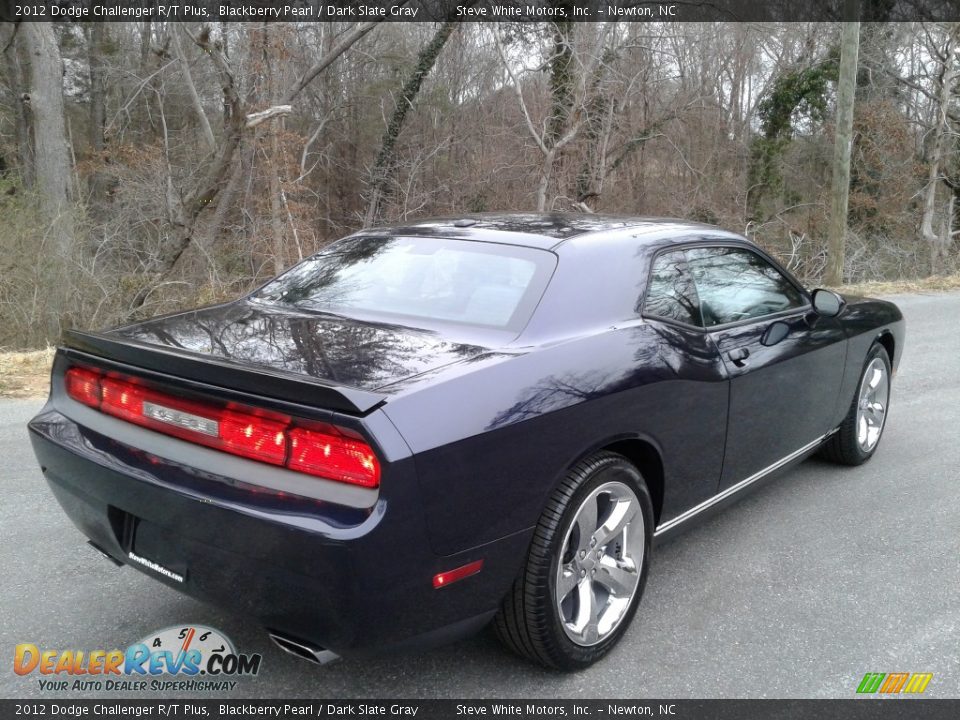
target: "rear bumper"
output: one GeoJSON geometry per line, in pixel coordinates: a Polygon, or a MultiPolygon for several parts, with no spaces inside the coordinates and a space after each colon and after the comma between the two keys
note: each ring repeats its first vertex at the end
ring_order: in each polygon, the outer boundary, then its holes
{"type": "Polygon", "coordinates": [[[300,500],[255,492],[223,478],[147,454],[79,425],[49,405],[29,424],[31,441],[46,479],[62,508],[82,533],[117,560],[196,598],[254,617],[266,628],[308,641],[342,655],[439,644],[472,633],[491,619],[521,565],[530,537],[525,531],[454,556],[438,557],[431,551],[411,457],[392,465],[389,488],[384,487],[374,507],[360,510],[312,500],[300,500]],[[480,574],[439,590],[432,588],[432,575],[483,558],[485,567],[480,574]],[[181,583],[129,559],[131,551],[184,577],[181,583]]]}

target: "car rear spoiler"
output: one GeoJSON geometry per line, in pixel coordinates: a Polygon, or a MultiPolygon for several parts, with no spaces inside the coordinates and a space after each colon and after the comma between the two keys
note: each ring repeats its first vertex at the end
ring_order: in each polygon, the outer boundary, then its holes
{"type": "Polygon", "coordinates": [[[165,347],[99,333],[68,330],[64,333],[63,344],[70,355],[70,349],[100,358],[176,377],[234,390],[265,396],[294,403],[355,414],[366,414],[384,402],[388,395],[323,382],[308,376],[232,362],[176,348],[165,347]]]}

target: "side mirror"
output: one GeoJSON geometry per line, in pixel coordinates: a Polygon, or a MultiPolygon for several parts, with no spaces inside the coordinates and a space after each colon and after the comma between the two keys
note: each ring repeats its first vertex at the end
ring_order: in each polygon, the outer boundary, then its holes
{"type": "Polygon", "coordinates": [[[812,299],[814,310],[820,315],[826,317],[835,317],[840,314],[845,304],[844,299],[835,292],[823,288],[814,290],[812,295],[812,299]]]}

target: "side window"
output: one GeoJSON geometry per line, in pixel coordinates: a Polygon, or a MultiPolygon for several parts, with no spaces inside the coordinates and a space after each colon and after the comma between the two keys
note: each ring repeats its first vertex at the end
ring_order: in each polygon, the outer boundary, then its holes
{"type": "Polygon", "coordinates": [[[676,321],[697,326],[701,325],[699,302],[695,285],[688,269],[683,250],[661,254],[654,260],[643,310],[645,315],[676,321]]]}
{"type": "Polygon", "coordinates": [[[687,250],[687,260],[690,273],[696,285],[704,326],[708,327],[767,315],[794,308],[803,307],[806,303],[804,296],[783,274],[758,254],[744,248],[712,247],[687,250]]]}

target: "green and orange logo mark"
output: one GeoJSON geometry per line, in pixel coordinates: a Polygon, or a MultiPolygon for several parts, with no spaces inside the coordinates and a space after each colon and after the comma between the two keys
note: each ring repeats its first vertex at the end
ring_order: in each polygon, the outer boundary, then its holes
{"type": "Polygon", "coordinates": [[[906,693],[915,694],[923,693],[933,677],[933,673],[866,673],[857,689],[856,693],[869,694],[877,693],[886,694],[906,693]]]}

